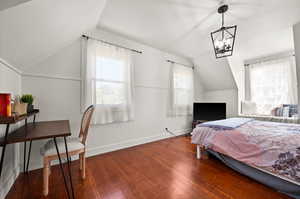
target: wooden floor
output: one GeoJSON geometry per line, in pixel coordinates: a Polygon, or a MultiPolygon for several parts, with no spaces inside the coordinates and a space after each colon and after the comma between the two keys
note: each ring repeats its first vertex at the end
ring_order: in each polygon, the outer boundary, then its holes
{"type": "MultiPolygon", "coordinates": [[[[73,163],[72,169],[77,199],[151,199],[213,199],[272,199],[289,198],[232,170],[217,160],[212,158],[205,160],[197,160],[195,157],[195,146],[191,145],[189,137],[178,137],[109,153],[92,157],[87,159],[87,178],[83,182],[80,177],[78,160],[73,163]]],[[[27,177],[21,174],[9,193],[6,199],[31,199],[46,198],[42,196],[42,174],[41,170],[31,171],[27,177]]],[[[59,167],[54,166],[50,178],[50,189],[48,198],[55,199],[66,198],[63,181],[60,172],[59,167]]]]}

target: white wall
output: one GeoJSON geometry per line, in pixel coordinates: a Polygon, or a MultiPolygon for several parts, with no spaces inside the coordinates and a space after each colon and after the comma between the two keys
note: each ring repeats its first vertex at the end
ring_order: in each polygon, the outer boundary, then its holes
{"type": "Polygon", "coordinates": [[[222,90],[208,91],[204,93],[203,102],[225,102],[226,104],[226,116],[227,118],[232,117],[236,117],[238,114],[238,93],[237,89],[229,89],[225,90],[222,90]]]}
{"type": "MultiPolygon", "coordinates": [[[[19,173],[19,144],[13,145],[7,145],[5,153],[5,157],[4,162],[0,184],[1,189],[0,190],[0,199],[4,199],[7,193],[17,177],[19,173]]],[[[11,93],[14,95],[20,94],[21,88],[21,76],[15,71],[10,68],[6,62],[0,59],[0,93],[7,93],[5,92],[11,93]]],[[[3,137],[5,133],[5,125],[0,125],[0,137],[3,137]]],[[[12,124],[11,129],[13,129],[17,126],[12,124]]],[[[0,153],[2,153],[2,146],[0,149],[0,153]]]]}
{"type": "Polygon", "coordinates": [[[235,117],[238,116],[238,90],[236,89],[226,89],[224,90],[218,90],[210,91],[196,92],[198,93],[196,97],[195,95],[195,101],[198,102],[208,102],[213,103],[217,102],[222,103],[226,103],[226,116],[227,118],[231,117],[235,117]]]}
{"type": "MultiPolygon", "coordinates": [[[[231,69],[237,85],[238,93],[238,113],[242,112],[241,111],[241,103],[239,103],[245,99],[245,72],[244,61],[242,57],[237,55],[236,55],[233,57],[228,58],[228,61],[230,65],[231,69]]],[[[236,54],[238,54],[237,52],[236,54]]]]}
{"type": "Polygon", "coordinates": [[[222,58],[216,59],[212,47],[211,50],[206,52],[207,53],[202,54],[195,59],[193,60],[197,68],[196,72],[197,72],[199,77],[203,83],[204,89],[208,91],[219,90],[224,89],[232,89],[237,88],[236,83],[229,64],[227,59],[226,58],[222,58]]]}
{"type": "MultiPolygon", "coordinates": [[[[91,34],[95,37],[144,51],[143,54],[134,54],[135,70],[135,106],[136,112],[134,121],[130,122],[119,123],[95,126],[92,127],[88,138],[88,154],[93,155],[160,139],[167,137],[164,131],[165,127],[180,134],[190,130],[192,117],[185,117],[171,118],[167,117],[168,90],[170,65],[166,61],[167,58],[187,64],[191,64],[185,59],[168,54],[156,49],[134,42],[113,34],[95,29],[91,34]]],[[[26,75],[22,77],[22,85],[23,93],[32,93],[36,98],[36,105],[41,111],[37,120],[48,120],[69,119],[71,122],[72,135],[76,136],[79,132],[79,124],[81,116],[80,109],[80,38],[52,56],[25,71],[26,75]],[[40,74],[36,76],[31,74],[40,74]]],[[[31,168],[39,168],[42,162],[39,153],[39,148],[43,142],[34,142],[31,168]]]]}
{"type": "Polygon", "coordinates": [[[226,103],[226,107],[227,117],[234,117],[238,115],[238,89],[234,75],[232,71],[228,61],[226,58],[218,59],[215,58],[214,53],[209,51],[209,52],[203,54],[194,60],[196,66],[195,71],[195,101],[200,102],[222,102],[226,103]]]}

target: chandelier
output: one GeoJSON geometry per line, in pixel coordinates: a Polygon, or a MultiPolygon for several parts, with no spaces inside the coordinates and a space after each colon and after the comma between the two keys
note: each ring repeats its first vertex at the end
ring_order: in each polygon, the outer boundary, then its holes
{"type": "Polygon", "coordinates": [[[216,58],[220,58],[230,56],[233,54],[233,51],[236,33],[237,26],[227,26],[229,27],[224,26],[224,14],[228,9],[228,5],[223,5],[218,8],[218,13],[221,14],[222,14],[222,27],[219,29],[213,32],[211,32],[211,38],[213,43],[214,49],[215,54],[216,58]]]}

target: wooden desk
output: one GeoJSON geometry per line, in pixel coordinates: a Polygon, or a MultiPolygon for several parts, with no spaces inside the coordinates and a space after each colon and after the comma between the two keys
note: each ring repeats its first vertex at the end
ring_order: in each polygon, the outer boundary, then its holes
{"type": "Polygon", "coordinates": [[[2,137],[0,140],[0,146],[4,146],[4,144],[10,144],[28,141],[47,139],[57,137],[61,137],[70,136],[71,134],[70,130],[69,121],[67,120],[63,120],[59,121],[52,121],[40,122],[28,123],[12,132],[7,136],[6,141],[2,137]]]}
{"type": "MultiPolygon", "coordinates": [[[[13,115],[8,117],[0,116],[0,124],[5,125],[6,125],[6,128],[4,137],[1,139],[3,144],[2,145],[2,151],[0,163],[0,177],[1,179],[2,170],[3,166],[4,158],[6,147],[6,141],[9,134],[10,126],[13,124],[15,124],[20,121],[25,120],[25,124],[27,124],[28,118],[32,117],[33,115],[33,122],[35,122],[36,114],[40,113],[38,109],[36,109],[31,112],[23,115],[19,115],[13,114],[13,115]]],[[[24,173],[26,169],[26,167],[25,169],[26,159],[26,142],[24,142],[24,173]]],[[[30,146],[29,155],[30,153],[32,141],[30,141],[30,146]]],[[[27,170],[28,172],[28,168],[29,160],[27,166],[27,170]]]]}
{"type": "MultiPolygon", "coordinates": [[[[4,137],[0,139],[0,146],[3,147],[1,159],[0,176],[1,177],[3,163],[5,152],[6,145],[9,144],[24,142],[26,145],[26,141],[30,141],[30,146],[29,150],[27,166],[27,171],[30,158],[31,145],[32,141],[36,140],[47,139],[52,138],[54,141],[58,157],[61,170],[64,180],[66,190],[67,190],[68,197],[69,199],[72,193],[72,198],[75,198],[74,193],[71,174],[70,163],[67,144],[66,137],[71,135],[69,121],[67,120],[62,120],[60,121],[51,121],[41,122],[25,123],[25,125],[19,128],[8,134],[9,122],[7,125],[6,133],[4,137]],[[64,139],[65,146],[67,157],[67,162],[69,179],[71,187],[71,194],[70,194],[65,173],[63,168],[61,159],[56,138],[58,137],[63,137],[64,139]]],[[[26,152],[26,148],[25,146],[24,159],[24,172],[25,170],[26,152]]]]}
{"type": "Polygon", "coordinates": [[[35,115],[39,113],[39,109],[35,109],[31,112],[23,115],[17,115],[13,114],[12,116],[8,117],[6,117],[0,116],[0,124],[13,124],[23,120],[25,120],[26,123],[28,121],[26,121],[29,117],[33,116],[34,118],[34,122],[35,120],[35,115]]]}

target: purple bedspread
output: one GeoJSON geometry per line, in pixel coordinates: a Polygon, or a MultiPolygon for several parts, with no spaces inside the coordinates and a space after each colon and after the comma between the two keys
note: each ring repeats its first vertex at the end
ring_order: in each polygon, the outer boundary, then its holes
{"type": "Polygon", "coordinates": [[[300,125],[298,124],[277,123],[273,122],[266,122],[253,120],[244,123],[244,124],[236,128],[223,129],[207,126],[198,126],[193,130],[192,137],[192,143],[204,146],[215,151],[229,156],[248,165],[256,167],[293,182],[300,184],[300,125]]]}

